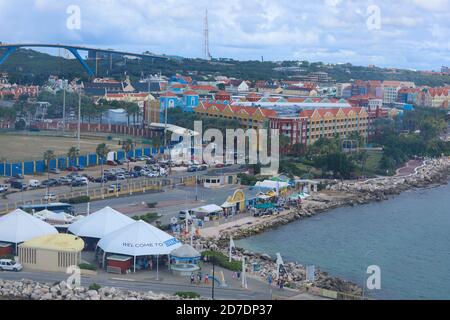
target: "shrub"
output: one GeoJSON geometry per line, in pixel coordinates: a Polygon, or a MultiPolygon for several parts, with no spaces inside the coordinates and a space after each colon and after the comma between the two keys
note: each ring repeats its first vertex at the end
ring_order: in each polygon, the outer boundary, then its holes
{"type": "Polygon", "coordinates": [[[89,290],[93,290],[98,291],[101,287],[99,284],[95,283],[94,283],[89,286],[89,290]]]}
{"type": "Polygon", "coordinates": [[[78,267],[83,270],[88,270],[95,271],[97,270],[97,266],[89,263],[80,263],[78,267]]]}
{"type": "Polygon", "coordinates": [[[80,197],[76,197],[66,200],[61,200],[62,202],[66,202],[70,204],[79,204],[86,203],[90,202],[90,197],[88,196],[78,196],[80,197]]]}
{"type": "Polygon", "coordinates": [[[201,296],[198,293],[194,292],[176,292],[174,295],[182,298],[193,299],[199,298],[201,296]]]}
{"type": "Polygon", "coordinates": [[[147,213],[147,214],[140,216],[134,216],[133,219],[138,220],[136,221],[142,220],[148,223],[151,223],[158,219],[158,214],[156,213],[147,213]]]}
{"type": "Polygon", "coordinates": [[[202,253],[202,257],[207,257],[210,262],[214,261],[218,265],[226,269],[233,271],[241,271],[242,269],[242,263],[239,261],[233,261],[229,262],[229,257],[225,256],[223,253],[215,251],[205,251],[202,253]]]}
{"type": "Polygon", "coordinates": [[[11,254],[8,255],[0,256],[0,259],[4,259],[15,260],[15,256],[11,254]]]}

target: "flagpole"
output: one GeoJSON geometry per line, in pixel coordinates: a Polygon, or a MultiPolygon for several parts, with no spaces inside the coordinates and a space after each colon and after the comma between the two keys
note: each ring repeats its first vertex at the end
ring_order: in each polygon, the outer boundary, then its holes
{"type": "Polygon", "coordinates": [[[233,239],[232,241],[232,236],[230,236],[230,240],[229,251],[229,262],[232,262],[232,243],[233,239]]]}

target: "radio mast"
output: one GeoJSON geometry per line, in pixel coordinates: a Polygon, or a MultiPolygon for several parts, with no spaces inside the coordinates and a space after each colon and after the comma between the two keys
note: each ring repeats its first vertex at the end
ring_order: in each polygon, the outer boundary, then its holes
{"type": "Polygon", "coordinates": [[[206,60],[211,60],[211,56],[209,48],[209,32],[208,13],[208,9],[206,9],[204,25],[204,56],[206,60]]]}

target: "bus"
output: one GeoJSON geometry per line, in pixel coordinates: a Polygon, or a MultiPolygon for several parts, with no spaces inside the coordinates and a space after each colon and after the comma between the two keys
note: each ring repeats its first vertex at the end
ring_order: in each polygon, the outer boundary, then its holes
{"type": "Polygon", "coordinates": [[[75,211],[73,206],[69,204],[63,203],[48,203],[50,204],[29,205],[23,205],[19,207],[22,210],[29,213],[34,213],[39,212],[44,210],[48,210],[57,213],[67,213],[73,215],[74,215],[75,211]]]}

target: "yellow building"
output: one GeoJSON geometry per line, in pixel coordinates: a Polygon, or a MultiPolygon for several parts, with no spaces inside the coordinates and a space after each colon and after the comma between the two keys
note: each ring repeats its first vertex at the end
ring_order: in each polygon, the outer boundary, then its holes
{"type": "Polygon", "coordinates": [[[254,107],[232,106],[228,104],[212,103],[206,102],[202,102],[198,107],[194,108],[195,112],[209,117],[227,119],[232,120],[236,120],[240,122],[240,124],[250,129],[251,128],[258,129],[267,127],[268,123],[270,117],[274,117],[278,114],[274,110],[270,110],[261,108],[254,107]]]}
{"type": "Polygon", "coordinates": [[[366,139],[368,134],[368,114],[365,109],[359,107],[357,108],[343,108],[325,109],[305,110],[300,113],[300,117],[306,122],[306,144],[309,145],[314,144],[319,138],[333,138],[336,134],[340,137],[348,137],[352,132],[357,132],[366,139]]]}
{"type": "Polygon", "coordinates": [[[27,241],[19,245],[19,261],[24,267],[33,270],[38,270],[56,272],[66,272],[67,268],[71,266],[78,266],[81,262],[81,252],[84,248],[84,242],[82,239],[70,234],[52,234],[27,241]]]}

